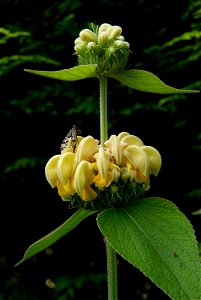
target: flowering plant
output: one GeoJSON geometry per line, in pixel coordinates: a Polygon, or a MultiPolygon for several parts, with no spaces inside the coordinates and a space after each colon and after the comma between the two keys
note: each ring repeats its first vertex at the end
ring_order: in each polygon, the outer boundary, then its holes
{"type": "Polygon", "coordinates": [[[197,300],[201,299],[201,271],[197,243],[191,223],[171,201],[158,197],[145,197],[145,193],[150,187],[151,175],[157,176],[160,170],[162,161],[160,153],[153,146],[146,146],[140,138],[131,133],[124,132],[108,137],[107,118],[107,78],[112,77],[124,85],[137,90],[162,94],[179,93],[193,93],[199,91],[178,89],[167,85],[152,73],[142,70],[133,69],[129,71],[125,69],[130,50],[130,46],[123,36],[121,27],[105,23],[100,26],[92,26],[92,30],[86,29],[82,30],[75,42],[75,53],[78,59],[78,66],[58,71],[25,70],[31,73],[56,79],[67,81],[79,80],[92,77],[98,78],[100,87],[100,141],[91,136],[82,137],[81,133],[76,126],[70,130],[61,145],[61,152],[51,157],[48,161],[45,168],[46,179],[52,188],[57,188],[61,199],[68,202],[70,207],[77,208],[76,212],[60,226],[28,248],[19,264],[51,245],[74,228],[82,221],[92,214],[96,215],[97,224],[102,234],[105,238],[107,262],[108,300],[117,300],[118,294],[116,252],[147,276],[172,299],[190,299],[197,300]]]}

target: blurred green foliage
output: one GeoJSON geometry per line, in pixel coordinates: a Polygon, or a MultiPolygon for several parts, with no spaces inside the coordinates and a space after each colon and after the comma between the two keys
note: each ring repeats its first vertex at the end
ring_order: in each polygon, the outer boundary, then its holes
{"type": "MultiPolygon", "coordinates": [[[[77,64],[74,52],[74,41],[82,29],[88,27],[90,23],[100,24],[105,22],[123,27],[123,34],[132,47],[127,67],[144,69],[154,73],[166,83],[175,87],[201,90],[201,6],[199,0],[162,0],[120,0],[116,1],[104,0],[93,1],[67,0],[50,1],[1,0],[0,33],[0,71],[1,93],[0,112],[1,142],[0,146],[1,156],[0,173],[2,194],[6,195],[1,204],[3,215],[1,219],[2,239],[1,256],[7,256],[7,265],[16,263],[29,244],[60,224],[66,218],[67,207],[49,187],[45,180],[44,167],[47,160],[53,155],[59,153],[60,143],[73,124],[78,124],[84,135],[90,134],[99,139],[98,96],[99,98],[98,81],[91,79],[70,83],[62,82],[25,73],[22,69],[55,70],[69,68],[77,64]]],[[[191,214],[200,208],[201,187],[201,175],[199,169],[201,158],[201,138],[200,95],[178,95],[164,96],[138,92],[121,86],[116,80],[108,79],[108,100],[109,128],[110,134],[125,131],[138,135],[146,144],[154,145],[160,152],[163,159],[162,169],[156,181],[153,179],[151,194],[173,200],[192,221],[199,240],[201,240],[200,217],[191,214]]],[[[25,294],[29,292],[25,286],[24,295],[7,297],[1,292],[1,299],[38,299],[25,294]]],[[[157,290],[152,299],[168,299],[157,290]]],[[[133,292],[128,292],[128,298],[123,294],[122,299],[130,300],[133,292]]],[[[15,284],[11,279],[9,289],[15,289],[15,284]]],[[[135,299],[142,299],[139,292],[135,299]]],[[[94,247],[94,239],[89,247],[94,247]]],[[[48,299],[56,299],[51,294],[48,299]]],[[[80,239],[84,238],[81,231],[80,239]]],[[[61,254],[61,269],[63,256],[61,254]]],[[[85,247],[85,242],[80,247],[85,247]]],[[[58,270],[58,280],[60,275],[58,270]]]]}

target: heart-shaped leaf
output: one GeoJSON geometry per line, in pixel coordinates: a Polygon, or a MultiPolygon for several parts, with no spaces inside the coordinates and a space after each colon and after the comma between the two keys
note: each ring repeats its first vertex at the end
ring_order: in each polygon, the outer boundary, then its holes
{"type": "Polygon", "coordinates": [[[195,93],[200,91],[195,90],[191,90],[179,89],[172,87],[166,84],[157,77],[157,76],[150,72],[144,70],[132,69],[133,70],[128,70],[121,73],[117,74],[111,76],[119,81],[124,85],[137,90],[145,92],[164,94],[169,94],[188,93],[195,93]]]}
{"type": "Polygon", "coordinates": [[[201,268],[199,258],[198,247],[192,226],[189,221],[172,202],[161,198],[146,198],[134,202],[131,206],[124,208],[111,208],[100,213],[97,218],[98,226],[113,248],[125,259],[138,268],[169,296],[173,299],[178,300],[201,300],[201,268]]]}
{"type": "Polygon", "coordinates": [[[53,244],[62,237],[68,233],[73,229],[82,221],[86,218],[95,213],[97,211],[91,211],[80,209],[79,209],[67,220],[61,225],[57,228],[42,238],[35,242],[31,245],[29,247],[26,251],[23,257],[23,259],[18,262],[15,266],[17,266],[25,261],[48,247],[53,244]]]}
{"type": "Polygon", "coordinates": [[[93,64],[91,65],[82,65],[76,66],[72,68],[55,71],[41,71],[37,70],[25,69],[24,71],[38,75],[47,77],[60,80],[67,81],[75,81],[87,78],[93,77],[97,77],[96,71],[97,65],[93,64]]]}

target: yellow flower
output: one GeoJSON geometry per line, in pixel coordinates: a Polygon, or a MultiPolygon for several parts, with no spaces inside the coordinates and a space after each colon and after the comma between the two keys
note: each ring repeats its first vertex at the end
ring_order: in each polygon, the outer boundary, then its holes
{"type": "Polygon", "coordinates": [[[150,146],[142,146],[143,151],[145,151],[149,158],[149,174],[153,174],[153,175],[157,176],[160,170],[162,162],[160,153],[154,148],[150,146]]]}
{"type": "Polygon", "coordinates": [[[91,163],[85,160],[82,160],[84,161],[80,162],[76,170],[74,179],[74,183],[76,191],[82,200],[87,201],[89,201],[94,199],[97,197],[97,193],[92,189],[90,185],[93,183],[93,180],[95,176],[93,172],[93,167],[91,163]]]}
{"type": "Polygon", "coordinates": [[[93,156],[98,150],[98,145],[99,141],[90,136],[84,137],[86,138],[79,137],[79,144],[77,148],[76,153],[73,153],[73,149],[71,145],[71,141],[70,138],[66,148],[62,151],[61,155],[56,155],[51,158],[46,165],[45,169],[45,173],[47,180],[52,187],[52,188],[57,187],[59,195],[61,196],[63,200],[68,200],[68,198],[76,193],[80,196],[82,200],[86,201],[94,199],[96,193],[91,191],[88,185],[91,184],[95,176],[95,175],[89,173],[89,165],[87,169],[85,164],[79,164],[83,162],[87,162],[91,167],[92,172],[93,168],[90,162],[94,160],[93,156]],[[84,172],[86,172],[86,177],[83,181],[84,176],[84,172]],[[85,182],[86,188],[83,185],[85,182]],[[82,177],[79,177],[81,173],[82,177]],[[77,174],[75,178],[75,173],[77,174]],[[82,187],[83,191],[81,192],[82,187]],[[85,166],[85,168],[82,167],[85,166]]]}
{"type": "Polygon", "coordinates": [[[99,200],[105,203],[112,201],[124,201],[126,192],[126,199],[130,199],[130,197],[142,194],[149,188],[150,178],[151,174],[157,176],[161,167],[161,157],[158,151],[154,147],[144,145],[141,139],[126,132],[122,132],[117,136],[112,134],[103,146],[99,145],[99,141],[90,136],[84,138],[80,136],[77,141],[77,147],[72,147],[70,138],[61,154],[53,156],[47,163],[45,169],[45,173],[47,180],[52,187],[57,187],[59,194],[63,200],[72,200],[88,202],[95,199],[99,196],[99,200]],[[104,197],[107,194],[107,201],[105,202],[104,197]],[[107,188],[106,194],[104,193],[107,188]]]}
{"type": "Polygon", "coordinates": [[[133,180],[138,183],[144,183],[147,187],[149,184],[149,175],[153,174],[157,176],[161,166],[161,157],[158,151],[154,148],[150,146],[145,146],[140,138],[134,135],[131,135],[127,132],[121,132],[118,136],[114,135],[111,136],[108,141],[105,142],[105,145],[108,149],[115,164],[120,167],[121,179],[125,182],[133,180]]]}
{"type": "Polygon", "coordinates": [[[99,151],[97,154],[95,154],[96,163],[94,163],[94,167],[98,172],[97,176],[95,177],[93,181],[94,181],[95,185],[101,189],[110,185],[114,178],[114,174],[111,171],[114,166],[115,168],[115,165],[114,164],[110,162],[110,157],[109,153],[106,152],[103,147],[100,146],[99,151]]]}
{"type": "Polygon", "coordinates": [[[66,195],[71,195],[75,193],[74,183],[73,178],[74,180],[74,175],[75,169],[77,164],[75,158],[75,154],[71,152],[67,152],[63,154],[62,154],[57,164],[57,172],[59,180],[58,180],[57,184],[58,192],[61,197],[63,197],[66,195]]]}
{"type": "Polygon", "coordinates": [[[57,169],[57,165],[58,161],[61,156],[62,155],[56,155],[52,157],[48,162],[45,167],[45,175],[48,182],[51,186],[53,188],[57,185],[58,177],[57,169]]]}
{"type": "Polygon", "coordinates": [[[76,155],[76,159],[79,163],[80,162],[83,160],[90,160],[94,158],[92,158],[93,154],[97,152],[99,147],[98,148],[99,141],[95,139],[91,136],[86,136],[88,137],[83,138],[79,144],[77,150],[76,155]]]}
{"type": "Polygon", "coordinates": [[[134,171],[134,174],[133,174],[135,181],[139,183],[143,183],[148,184],[149,182],[149,163],[147,154],[139,147],[134,145],[130,145],[124,150],[123,154],[127,160],[126,164],[129,171],[129,169],[130,169],[134,171]]]}

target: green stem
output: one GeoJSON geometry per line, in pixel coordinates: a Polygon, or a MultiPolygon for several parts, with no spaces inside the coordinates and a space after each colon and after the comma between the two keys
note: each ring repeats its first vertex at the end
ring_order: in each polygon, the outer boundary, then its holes
{"type": "Polygon", "coordinates": [[[106,246],[107,264],[107,275],[108,293],[108,300],[117,300],[118,298],[117,279],[117,262],[116,251],[112,248],[106,238],[106,246]]]}
{"type": "Polygon", "coordinates": [[[107,77],[105,76],[101,76],[99,77],[100,93],[100,136],[101,146],[104,146],[104,142],[108,139],[108,134],[107,115],[107,77]]]}
{"type": "MultiPolygon", "coordinates": [[[[117,281],[117,263],[116,252],[110,245],[107,240],[105,240],[106,246],[107,268],[107,273],[108,295],[108,300],[117,300],[118,298],[117,281]]],[[[108,139],[107,108],[107,77],[105,76],[99,76],[100,94],[100,138],[101,146],[104,147],[104,142],[108,139]]]]}

